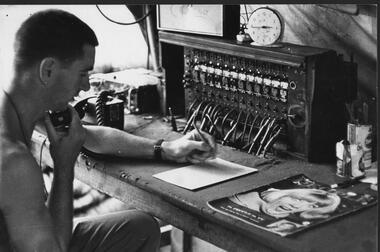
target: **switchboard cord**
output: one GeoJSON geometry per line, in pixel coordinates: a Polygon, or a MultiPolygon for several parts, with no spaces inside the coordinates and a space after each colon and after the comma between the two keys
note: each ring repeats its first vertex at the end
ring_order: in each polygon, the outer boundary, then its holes
{"type": "Polygon", "coordinates": [[[257,156],[265,157],[266,154],[278,138],[283,128],[282,121],[274,117],[267,115],[261,115],[256,109],[254,112],[241,110],[234,108],[229,108],[213,102],[205,101],[197,102],[195,99],[189,107],[188,120],[184,129],[183,133],[186,133],[195,122],[200,121],[200,129],[214,136],[217,140],[219,139],[222,145],[228,145],[246,151],[250,154],[254,153],[257,156]]]}
{"type": "Polygon", "coordinates": [[[238,120],[236,122],[236,126],[233,132],[232,145],[235,145],[236,143],[236,136],[239,128],[240,122],[240,117],[242,117],[242,113],[243,115],[242,111],[240,111],[238,116],[238,120]]]}
{"type": "MultiPolygon", "coordinates": [[[[98,10],[104,18],[105,18],[109,21],[113,23],[115,23],[121,25],[131,25],[136,24],[142,21],[151,14],[152,10],[152,8],[150,8],[150,9],[145,15],[140,18],[139,17],[136,21],[130,22],[122,22],[116,21],[110,18],[104,14],[98,5],[96,5],[96,6],[98,10]]],[[[126,4],[125,6],[128,8],[128,7],[126,4]]]]}
{"type": "Polygon", "coordinates": [[[104,126],[105,124],[105,104],[109,95],[113,93],[112,91],[103,91],[101,92],[100,92],[96,99],[95,110],[97,122],[98,125],[100,125],[104,126]]]}
{"type": "Polygon", "coordinates": [[[212,108],[212,104],[210,103],[206,105],[201,114],[201,118],[200,119],[201,121],[200,130],[204,130],[204,128],[206,121],[205,115],[209,113],[212,108]]]}
{"type": "Polygon", "coordinates": [[[189,107],[188,112],[188,117],[187,119],[188,121],[191,115],[191,111],[194,109],[195,105],[199,102],[198,101],[196,98],[191,104],[189,107]]]}
{"type": "Polygon", "coordinates": [[[251,123],[251,125],[248,135],[247,144],[241,149],[246,150],[247,150],[247,147],[248,149],[251,143],[251,139],[253,130],[255,128],[254,126],[256,122],[259,117],[259,115],[256,111],[255,113],[257,113],[255,117],[253,119],[251,123]]]}
{"type": "Polygon", "coordinates": [[[209,128],[210,129],[206,132],[209,132],[210,135],[211,133],[210,134],[211,128],[216,127],[213,122],[213,121],[210,116],[211,115],[206,114],[205,117],[211,125],[209,128]]]}
{"type": "Polygon", "coordinates": [[[212,125],[209,130],[209,133],[217,137],[218,136],[222,137],[221,133],[218,130],[217,125],[220,118],[219,116],[222,112],[222,108],[220,106],[219,109],[218,107],[212,115],[211,114],[212,125]]]}
{"type": "Polygon", "coordinates": [[[186,134],[188,130],[189,130],[191,125],[193,121],[196,121],[196,117],[199,112],[199,111],[201,107],[205,102],[206,101],[201,101],[203,102],[200,102],[198,106],[197,107],[197,108],[192,114],[187,122],[183,131],[183,134],[186,134]]]}
{"type": "Polygon", "coordinates": [[[251,154],[253,150],[253,148],[255,144],[261,135],[265,128],[266,128],[270,121],[270,117],[266,117],[265,122],[260,126],[259,130],[253,140],[248,151],[249,154],[251,154]]]}
{"type": "Polygon", "coordinates": [[[256,155],[259,155],[264,145],[264,144],[270,133],[275,127],[276,118],[273,118],[269,123],[265,132],[260,142],[259,146],[257,150],[256,155]]]}
{"type": "Polygon", "coordinates": [[[243,144],[244,144],[246,131],[248,123],[249,118],[252,116],[252,113],[248,112],[247,111],[245,120],[244,122],[243,129],[239,136],[236,139],[236,132],[235,130],[234,142],[236,147],[238,147],[239,144],[241,146],[243,144]],[[240,144],[241,142],[241,145],[240,144]]]}
{"type": "MultiPolygon", "coordinates": [[[[251,125],[251,127],[248,134],[248,140],[246,145],[244,147],[243,145],[243,150],[248,150],[251,145],[253,140],[251,142],[251,140],[253,136],[252,134],[254,129],[256,128],[255,125],[256,122],[259,117],[260,117],[258,113],[253,119],[251,125]]],[[[263,118],[261,118],[261,120],[259,124],[258,128],[260,128],[265,119],[265,117],[263,118]]]]}
{"type": "Polygon", "coordinates": [[[235,132],[241,116],[242,112],[243,111],[240,111],[236,120],[233,124],[233,126],[231,128],[225,136],[222,141],[222,145],[225,145],[228,141],[228,140],[232,134],[233,133],[235,132]]]}
{"type": "Polygon", "coordinates": [[[202,126],[206,127],[205,128],[204,130],[210,133],[211,128],[215,125],[212,124],[214,124],[213,120],[212,120],[214,112],[215,112],[219,105],[212,104],[212,105],[209,109],[207,113],[205,114],[205,118],[203,118],[208,120],[204,120],[204,124],[205,125],[201,125],[201,128],[203,128],[202,126]],[[207,124],[211,124],[210,126],[207,124]],[[208,131],[207,129],[208,127],[208,131]]]}
{"type": "Polygon", "coordinates": [[[215,120],[215,117],[217,114],[219,110],[220,112],[221,106],[220,104],[217,104],[210,113],[210,117],[214,120],[215,120]]]}
{"type": "Polygon", "coordinates": [[[221,132],[222,136],[225,136],[224,132],[225,124],[228,120],[227,119],[231,116],[233,112],[237,112],[238,111],[234,108],[231,109],[227,112],[223,118],[223,119],[221,123],[221,132]]]}
{"type": "Polygon", "coordinates": [[[270,147],[272,147],[274,143],[277,139],[281,132],[283,128],[281,125],[278,129],[271,137],[268,141],[264,148],[262,155],[264,158],[266,154],[266,153],[270,147]]]}

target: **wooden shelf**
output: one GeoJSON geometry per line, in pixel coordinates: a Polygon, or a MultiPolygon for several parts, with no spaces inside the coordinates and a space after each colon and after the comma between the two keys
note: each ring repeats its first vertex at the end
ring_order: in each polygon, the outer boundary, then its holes
{"type": "Polygon", "coordinates": [[[305,63],[305,58],[326,53],[332,51],[328,49],[297,45],[288,43],[279,43],[277,47],[267,47],[253,46],[248,43],[239,43],[233,40],[218,38],[208,36],[194,35],[173,32],[159,31],[159,41],[162,43],[166,43],[180,46],[187,47],[236,56],[239,57],[243,57],[249,59],[257,60],[296,67],[300,67],[304,61],[305,63]]]}

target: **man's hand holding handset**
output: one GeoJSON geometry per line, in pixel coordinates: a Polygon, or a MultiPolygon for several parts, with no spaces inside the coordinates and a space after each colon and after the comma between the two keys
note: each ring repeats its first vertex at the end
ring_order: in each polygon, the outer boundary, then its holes
{"type": "Polygon", "coordinates": [[[67,111],[69,112],[71,122],[70,120],[68,127],[54,127],[49,113],[46,113],[44,121],[50,143],[50,152],[55,165],[59,164],[63,165],[67,164],[72,166],[74,164],[80,152],[82,146],[85,140],[86,133],[83,127],[79,117],[76,111],[72,106],[68,105],[67,111]]]}

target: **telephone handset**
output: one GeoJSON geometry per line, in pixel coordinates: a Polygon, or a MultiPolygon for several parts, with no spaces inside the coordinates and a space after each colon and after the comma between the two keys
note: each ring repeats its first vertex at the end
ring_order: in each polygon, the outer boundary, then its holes
{"type": "MultiPolygon", "coordinates": [[[[49,113],[50,119],[54,127],[59,131],[63,131],[67,130],[70,124],[72,118],[70,112],[69,108],[66,109],[62,111],[49,111],[49,113]]],[[[86,98],[81,100],[77,102],[73,105],[78,114],[80,119],[84,118],[85,112],[85,104],[86,104],[89,97],[86,98]]]]}
{"type": "MultiPolygon", "coordinates": [[[[96,124],[106,126],[117,128],[122,130],[124,127],[124,99],[121,95],[116,93],[113,91],[102,91],[96,96],[90,96],[82,99],[72,104],[81,119],[83,119],[87,111],[89,116],[92,116],[96,118],[96,124]]],[[[62,111],[53,111],[49,112],[50,118],[54,127],[58,130],[66,130],[69,126],[71,121],[71,117],[69,109],[62,111]]]]}
{"type": "MultiPolygon", "coordinates": [[[[123,129],[124,125],[124,100],[122,96],[118,94],[113,91],[102,91],[96,96],[92,96],[84,98],[76,102],[72,105],[79,115],[80,119],[83,119],[87,111],[91,115],[91,108],[95,113],[97,124],[100,125],[108,126],[120,129],[123,129]],[[91,100],[95,99],[95,105],[91,100]]],[[[71,121],[71,116],[70,111],[71,110],[67,109],[63,111],[53,111],[48,113],[50,117],[53,125],[57,130],[63,131],[67,130],[69,126],[71,121]]],[[[110,159],[114,159],[114,156],[97,153],[93,152],[89,150],[82,146],[81,153],[87,156],[104,160],[110,159]]]]}

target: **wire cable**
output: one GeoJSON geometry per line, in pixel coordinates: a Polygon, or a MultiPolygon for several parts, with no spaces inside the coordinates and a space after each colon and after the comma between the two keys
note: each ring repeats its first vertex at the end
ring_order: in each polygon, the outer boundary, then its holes
{"type": "Polygon", "coordinates": [[[252,113],[248,112],[246,113],[246,117],[244,121],[243,129],[239,136],[237,138],[236,135],[237,131],[235,131],[234,138],[234,142],[236,146],[237,142],[238,141],[243,137],[242,141],[244,142],[244,137],[246,130],[249,118],[251,114],[252,113]]]}
{"type": "Polygon", "coordinates": [[[237,109],[233,108],[229,110],[223,118],[221,125],[221,129],[222,137],[225,136],[224,131],[224,127],[228,117],[233,113],[231,112],[235,112],[236,110],[237,109]]]}
{"type": "Polygon", "coordinates": [[[243,111],[240,111],[237,118],[235,123],[234,124],[225,136],[223,140],[222,141],[222,145],[226,144],[231,135],[235,132],[236,132],[236,129],[240,119],[242,112],[243,111]]]}
{"type": "Polygon", "coordinates": [[[254,146],[261,134],[264,130],[267,125],[268,125],[270,121],[270,117],[268,117],[267,119],[266,117],[265,123],[262,124],[264,125],[261,125],[259,130],[252,142],[248,151],[249,154],[251,154],[254,146]]]}
{"type": "Polygon", "coordinates": [[[213,107],[213,104],[210,103],[208,108],[207,109],[205,108],[202,113],[201,123],[200,128],[200,130],[204,130],[204,127],[207,126],[206,123],[206,118],[205,116],[209,114],[211,111],[213,107]]]}
{"type": "MultiPolygon", "coordinates": [[[[210,132],[212,128],[218,129],[216,127],[216,126],[211,118],[208,114],[204,115],[207,116],[204,118],[207,118],[211,124],[211,126],[208,133],[211,134],[213,133],[211,132],[210,132]]],[[[216,133],[220,133],[216,130],[215,131],[216,133]]]]}
{"type": "MultiPolygon", "coordinates": [[[[98,5],[96,5],[96,6],[98,10],[104,18],[105,18],[109,21],[113,23],[115,23],[121,25],[131,25],[136,24],[142,21],[151,14],[152,10],[152,8],[143,16],[135,21],[131,22],[122,22],[116,21],[110,18],[102,12],[102,11],[98,5]]],[[[127,7],[126,4],[125,6],[127,7]]]]}
{"type": "Polygon", "coordinates": [[[189,119],[191,115],[191,111],[195,106],[195,105],[198,101],[199,100],[195,99],[194,100],[189,107],[188,112],[188,118],[186,119],[189,119]]]}
{"type": "Polygon", "coordinates": [[[265,157],[266,154],[268,150],[271,146],[273,146],[274,143],[277,139],[279,135],[283,128],[281,125],[278,129],[271,137],[268,141],[263,150],[262,156],[265,157]]]}
{"type": "Polygon", "coordinates": [[[248,136],[247,142],[245,146],[243,146],[242,150],[245,150],[250,146],[251,142],[252,134],[254,127],[255,129],[254,125],[259,117],[259,113],[255,112],[257,113],[255,117],[253,119],[251,123],[251,126],[249,131],[248,136]]]}
{"type": "Polygon", "coordinates": [[[268,135],[270,138],[270,135],[276,126],[275,121],[276,123],[276,118],[273,118],[273,119],[269,124],[267,127],[266,131],[263,136],[260,142],[259,148],[258,149],[256,153],[256,155],[259,155],[267,140],[268,135]]]}
{"type": "Polygon", "coordinates": [[[189,129],[191,125],[193,120],[196,120],[196,117],[199,112],[199,111],[201,107],[205,102],[203,101],[201,102],[200,102],[197,108],[191,115],[185,126],[185,127],[182,133],[185,134],[186,134],[186,133],[189,129]]]}
{"type": "Polygon", "coordinates": [[[221,133],[219,132],[217,126],[216,126],[220,118],[219,115],[220,114],[222,113],[222,107],[220,106],[219,108],[215,110],[211,116],[212,124],[212,125],[209,130],[209,133],[215,135],[216,137],[217,135],[212,133],[214,132],[214,129],[217,134],[222,137],[221,133]]]}

